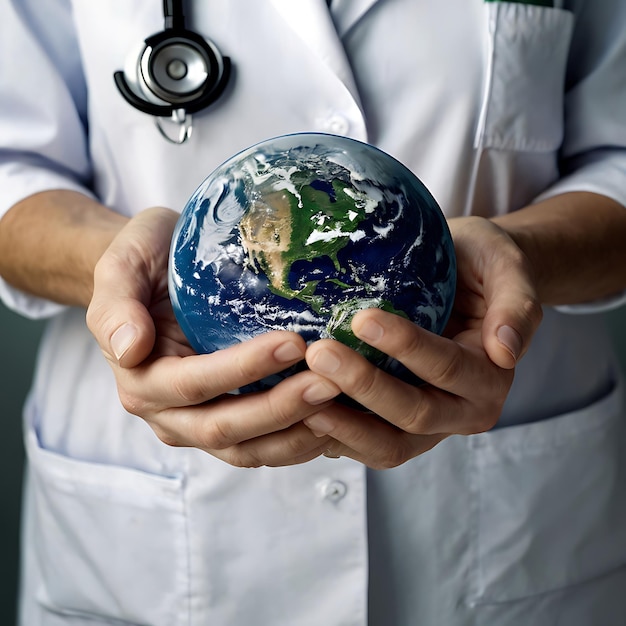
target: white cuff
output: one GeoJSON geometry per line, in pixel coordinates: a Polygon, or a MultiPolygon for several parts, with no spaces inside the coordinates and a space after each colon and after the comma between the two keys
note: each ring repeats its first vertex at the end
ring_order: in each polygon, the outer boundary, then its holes
{"type": "Polygon", "coordinates": [[[626,304],[626,290],[620,294],[587,303],[582,303],[570,305],[561,305],[553,307],[557,311],[568,314],[595,314],[608,312],[617,309],[626,304]]]}

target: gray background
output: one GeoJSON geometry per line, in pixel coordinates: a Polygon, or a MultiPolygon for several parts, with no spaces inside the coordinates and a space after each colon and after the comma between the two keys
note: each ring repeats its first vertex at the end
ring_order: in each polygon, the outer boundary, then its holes
{"type": "MultiPolygon", "coordinates": [[[[37,346],[44,324],[24,319],[9,311],[0,304],[0,404],[1,408],[0,467],[0,536],[4,544],[0,552],[0,624],[9,626],[15,622],[15,600],[17,592],[19,527],[21,479],[24,460],[21,429],[21,407],[30,383],[32,366],[37,346]]],[[[608,315],[619,348],[621,359],[626,369],[626,307],[608,315]]]]}

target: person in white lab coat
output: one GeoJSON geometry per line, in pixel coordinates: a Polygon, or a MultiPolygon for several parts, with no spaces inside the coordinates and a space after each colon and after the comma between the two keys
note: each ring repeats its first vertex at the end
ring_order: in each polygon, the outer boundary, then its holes
{"type": "Polygon", "coordinates": [[[151,117],[127,104],[111,78],[143,39],[164,27],[157,0],[3,0],[0,4],[0,294],[7,305],[29,317],[50,317],[25,413],[25,437],[28,459],[24,514],[21,622],[24,626],[79,624],[417,626],[623,626],[626,613],[626,426],[622,382],[599,311],[620,302],[626,282],[626,5],[622,0],[497,1],[332,0],[225,0],[187,3],[187,24],[232,59],[232,74],[221,97],[193,118],[193,134],[179,146],[164,140],[151,117]],[[237,151],[268,137],[299,131],[333,132],[376,144],[410,167],[431,190],[448,217],[459,261],[458,296],[446,337],[437,337],[378,309],[361,312],[352,322],[359,337],[402,361],[428,383],[419,389],[395,382],[340,344],[326,340],[306,346],[296,334],[278,331],[212,355],[193,355],[173,320],[166,289],[166,256],[177,212],[209,171],[237,151]],[[258,396],[228,396],[225,392],[305,359],[310,368],[258,396]],[[342,391],[374,412],[368,415],[333,402],[342,391]]]}

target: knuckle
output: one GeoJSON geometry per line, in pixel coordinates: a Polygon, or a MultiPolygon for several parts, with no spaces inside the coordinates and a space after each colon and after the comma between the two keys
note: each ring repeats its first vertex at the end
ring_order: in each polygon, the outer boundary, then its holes
{"type": "Polygon", "coordinates": [[[199,419],[194,439],[199,442],[199,447],[206,450],[224,450],[232,446],[237,442],[231,427],[227,426],[227,422],[222,419],[214,418],[207,424],[203,421],[199,419]]]}
{"type": "Polygon", "coordinates": [[[274,387],[269,393],[265,394],[266,408],[267,413],[272,416],[272,420],[278,429],[282,430],[292,425],[297,420],[295,407],[293,405],[290,398],[286,403],[280,400],[281,396],[278,387],[274,387]]]}
{"type": "Polygon", "coordinates": [[[496,424],[501,414],[503,402],[494,402],[489,403],[485,409],[481,413],[477,421],[477,427],[475,433],[486,432],[492,429],[496,424]]]}
{"type": "Polygon", "coordinates": [[[184,444],[172,433],[161,427],[153,424],[151,424],[151,427],[157,437],[161,442],[170,447],[183,447],[184,444]]]}
{"type": "Polygon", "coordinates": [[[423,347],[420,333],[417,332],[417,328],[409,327],[414,332],[406,333],[402,336],[403,342],[394,352],[393,356],[397,359],[402,362],[416,354],[419,354],[423,347]]]}
{"type": "Polygon", "coordinates": [[[264,464],[253,450],[249,450],[238,446],[234,446],[228,450],[224,460],[229,464],[237,468],[250,469],[262,467],[264,464]]]}
{"type": "Polygon", "coordinates": [[[504,397],[497,396],[489,399],[485,399],[478,405],[474,406],[474,412],[466,422],[466,426],[465,431],[458,433],[468,435],[482,433],[491,430],[496,424],[500,416],[504,402],[504,397]]]}
{"type": "Polygon", "coordinates": [[[97,303],[93,299],[87,309],[85,316],[86,325],[92,334],[97,337],[102,334],[102,329],[106,329],[108,322],[108,316],[105,304],[101,301],[97,303]]]}
{"type": "Polygon", "coordinates": [[[260,380],[265,374],[262,367],[267,364],[267,361],[263,359],[244,358],[242,353],[241,344],[239,344],[233,348],[233,357],[231,361],[237,377],[246,383],[253,382],[260,380]]]}
{"type": "Polygon", "coordinates": [[[442,432],[446,428],[441,424],[449,424],[449,411],[453,416],[463,413],[465,400],[459,396],[451,395],[434,387],[429,387],[424,393],[417,396],[413,408],[399,421],[399,427],[406,433],[413,436],[431,436],[442,432]]]}
{"type": "Polygon", "coordinates": [[[379,368],[371,364],[363,363],[363,366],[352,368],[345,373],[346,379],[342,386],[344,392],[367,405],[369,399],[375,397],[379,379],[381,378],[382,372],[379,368]]]}
{"type": "Polygon", "coordinates": [[[495,425],[499,417],[499,413],[494,413],[488,410],[485,410],[479,414],[473,422],[473,426],[470,430],[470,432],[464,433],[469,435],[483,433],[492,429],[495,425]]]}
{"type": "Polygon", "coordinates": [[[94,287],[101,283],[108,284],[114,284],[118,282],[121,275],[128,271],[128,260],[123,259],[120,255],[116,253],[110,247],[99,259],[94,268],[94,287]]]}
{"type": "Polygon", "coordinates": [[[387,449],[385,455],[379,460],[379,466],[373,469],[393,469],[422,454],[430,450],[449,435],[440,434],[435,436],[411,436],[405,437],[396,443],[396,445],[387,449]]]}
{"type": "Polygon", "coordinates": [[[141,398],[135,394],[120,387],[118,387],[118,396],[122,406],[126,412],[143,418],[145,417],[148,404],[141,398]]]}
{"type": "Polygon", "coordinates": [[[522,306],[522,311],[524,316],[530,323],[533,328],[535,328],[539,325],[543,318],[543,309],[538,298],[530,298],[530,296],[522,306]]]}
{"type": "Polygon", "coordinates": [[[202,386],[198,385],[196,380],[193,380],[194,384],[190,384],[190,378],[187,372],[181,369],[172,375],[170,382],[173,394],[174,394],[181,399],[188,405],[195,405],[207,400],[204,388],[202,386]]]}
{"type": "Polygon", "coordinates": [[[95,266],[94,270],[100,278],[109,278],[118,282],[120,273],[128,270],[130,264],[135,269],[142,265],[142,255],[139,248],[130,242],[123,246],[112,245],[108,247],[99,259],[95,266]]]}
{"type": "Polygon", "coordinates": [[[306,440],[302,437],[298,436],[290,437],[285,441],[286,453],[286,458],[293,459],[305,454],[310,451],[310,446],[306,440]]]}
{"type": "Polygon", "coordinates": [[[89,305],[86,312],[85,318],[86,324],[88,328],[92,333],[98,324],[99,316],[100,318],[99,312],[97,308],[92,301],[89,305]]]}
{"type": "Polygon", "coordinates": [[[432,363],[428,379],[433,385],[449,388],[454,387],[461,379],[465,373],[464,362],[459,352],[460,348],[457,347],[453,355],[438,360],[432,363]]]}
{"type": "Polygon", "coordinates": [[[435,421],[431,415],[417,407],[417,408],[400,420],[400,428],[405,432],[412,435],[420,435],[430,433],[433,429],[435,421]]]}
{"type": "Polygon", "coordinates": [[[393,469],[407,462],[412,456],[405,445],[394,445],[394,446],[387,448],[378,460],[374,469],[393,469]]]}

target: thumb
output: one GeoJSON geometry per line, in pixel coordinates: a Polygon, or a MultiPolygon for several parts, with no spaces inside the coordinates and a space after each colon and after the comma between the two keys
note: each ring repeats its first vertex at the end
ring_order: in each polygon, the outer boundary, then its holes
{"type": "Polygon", "coordinates": [[[87,312],[87,324],[105,356],[108,360],[125,368],[131,368],[137,366],[149,356],[154,346],[156,334],[154,324],[150,315],[146,308],[131,300],[125,302],[119,299],[108,299],[106,306],[102,306],[104,299],[97,298],[93,300],[87,312]]]}
{"type": "Polygon", "coordinates": [[[527,350],[533,336],[541,321],[543,313],[525,255],[517,248],[512,246],[508,252],[495,263],[489,263],[484,275],[484,285],[487,310],[483,321],[482,334],[483,345],[490,359],[497,365],[506,369],[512,369],[527,350]]]}
{"type": "Polygon", "coordinates": [[[125,368],[135,367],[149,356],[155,344],[156,330],[149,308],[156,282],[161,281],[166,269],[171,234],[178,215],[166,209],[148,209],[132,219],[119,233],[97,263],[94,273],[94,286],[92,299],[87,311],[86,320],[89,328],[108,360],[125,368]]]}

